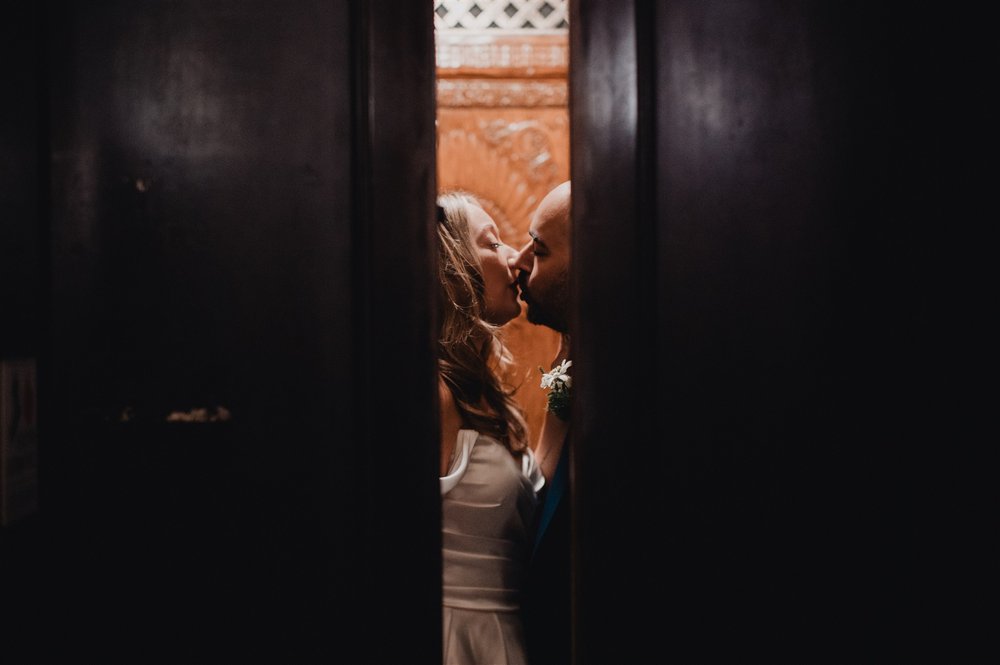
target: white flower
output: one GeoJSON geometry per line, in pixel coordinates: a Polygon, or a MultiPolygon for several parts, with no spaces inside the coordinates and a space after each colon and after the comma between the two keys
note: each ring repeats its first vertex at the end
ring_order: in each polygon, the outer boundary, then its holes
{"type": "Polygon", "coordinates": [[[571,378],[567,372],[573,363],[568,360],[563,360],[560,364],[547,373],[543,373],[541,381],[541,388],[546,389],[559,389],[571,387],[571,378]]]}
{"type": "Polygon", "coordinates": [[[569,422],[569,416],[571,399],[570,390],[572,382],[568,369],[572,366],[572,362],[564,359],[560,364],[547,373],[540,367],[538,371],[542,372],[541,387],[548,390],[546,410],[553,413],[563,421],[569,422]]]}

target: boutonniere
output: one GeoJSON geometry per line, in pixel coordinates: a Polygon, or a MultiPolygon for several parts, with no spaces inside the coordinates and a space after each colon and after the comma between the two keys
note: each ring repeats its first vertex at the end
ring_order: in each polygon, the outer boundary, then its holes
{"type": "Polygon", "coordinates": [[[572,362],[564,359],[561,363],[548,372],[539,367],[542,373],[541,388],[549,390],[547,398],[547,410],[553,413],[562,420],[568,422],[569,418],[571,401],[571,378],[567,371],[571,366],[572,362]]]}

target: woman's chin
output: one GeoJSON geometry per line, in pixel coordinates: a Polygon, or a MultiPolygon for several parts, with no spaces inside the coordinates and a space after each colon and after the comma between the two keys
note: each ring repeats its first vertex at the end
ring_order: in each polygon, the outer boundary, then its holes
{"type": "Polygon", "coordinates": [[[487,312],[485,319],[488,323],[497,326],[503,326],[519,316],[521,312],[521,304],[515,300],[512,304],[508,303],[502,311],[492,312],[487,312]]]}

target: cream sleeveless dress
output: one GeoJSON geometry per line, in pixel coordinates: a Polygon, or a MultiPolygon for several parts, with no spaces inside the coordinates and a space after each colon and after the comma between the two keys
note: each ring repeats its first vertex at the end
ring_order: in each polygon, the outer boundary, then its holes
{"type": "Polygon", "coordinates": [[[443,659],[446,665],[509,665],[526,663],[523,629],[520,614],[520,593],[530,549],[530,530],[537,503],[537,494],[545,482],[531,450],[526,451],[519,463],[498,440],[471,430],[460,430],[453,461],[447,476],[441,478],[443,558],[443,659]]]}

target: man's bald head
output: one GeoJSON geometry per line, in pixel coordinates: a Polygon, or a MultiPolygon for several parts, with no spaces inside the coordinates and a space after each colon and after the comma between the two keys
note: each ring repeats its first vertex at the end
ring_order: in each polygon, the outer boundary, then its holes
{"type": "Polygon", "coordinates": [[[553,188],[541,201],[534,215],[540,228],[535,230],[543,230],[550,234],[558,234],[568,242],[569,233],[571,193],[569,180],[553,188]]]}

